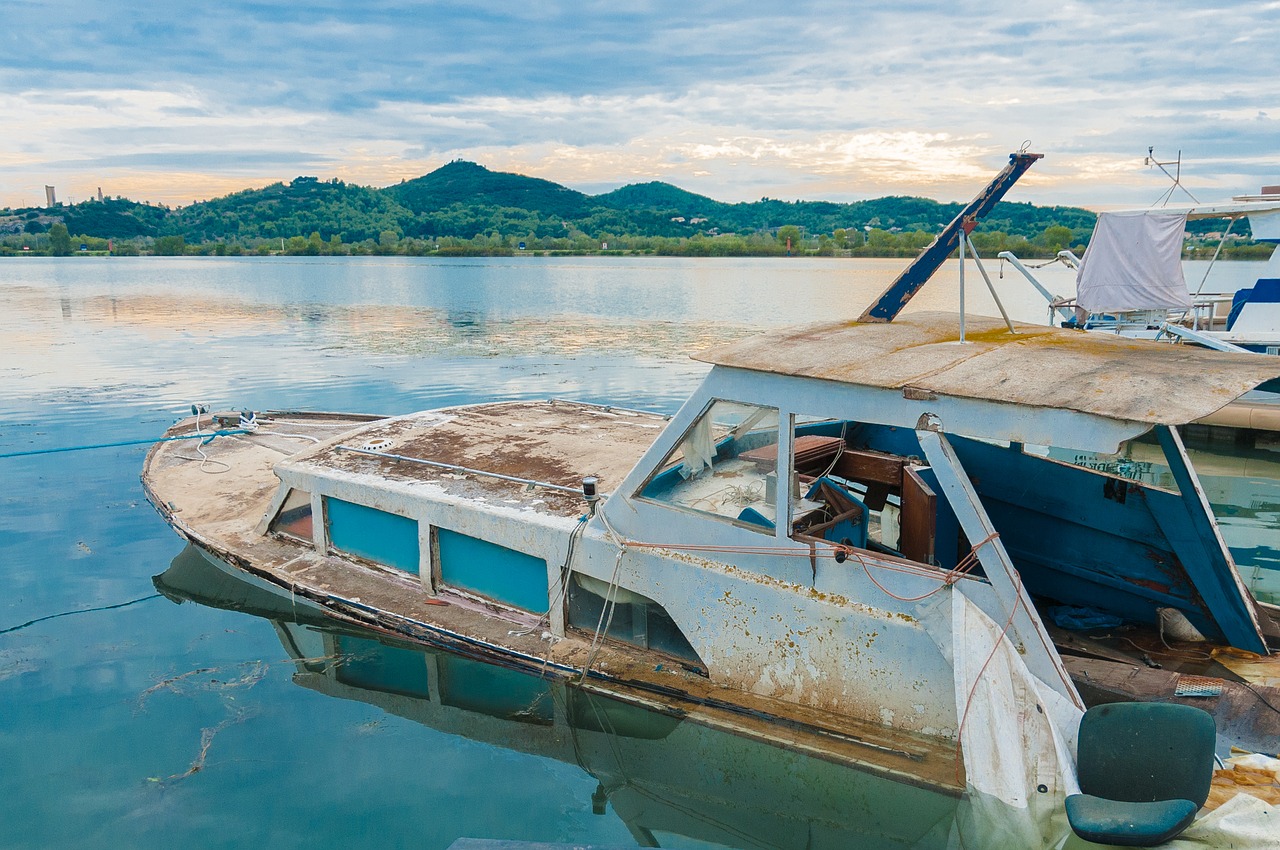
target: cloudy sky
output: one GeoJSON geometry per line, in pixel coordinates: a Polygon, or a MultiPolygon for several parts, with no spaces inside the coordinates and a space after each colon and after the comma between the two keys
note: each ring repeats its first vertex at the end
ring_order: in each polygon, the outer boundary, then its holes
{"type": "Polygon", "coordinates": [[[967,200],[1025,139],[1046,156],[1008,197],[1014,200],[1102,207],[1147,205],[1159,197],[1169,181],[1142,161],[1150,145],[1161,160],[1182,153],[1184,182],[1199,198],[1220,198],[1280,182],[1280,2],[1031,0],[714,2],[529,0],[519,3],[234,0],[140,4],[106,0],[7,0],[0,30],[0,206],[43,205],[44,184],[56,185],[59,200],[82,200],[96,192],[179,205],[304,174],[380,187],[417,176],[458,157],[555,181],[592,193],[657,178],[728,202],[768,197],[849,200],[895,193],[967,200]]]}

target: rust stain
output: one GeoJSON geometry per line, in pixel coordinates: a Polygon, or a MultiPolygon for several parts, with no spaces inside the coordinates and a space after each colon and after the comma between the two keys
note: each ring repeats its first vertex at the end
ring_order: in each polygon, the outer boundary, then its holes
{"type": "Polygon", "coordinates": [[[1167,595],[1171,593],[1172,589],[1171,585],[1165,584],[1149,579],[1142,579],[1134,577],[1124,577],[1125,583],[1146,589],[1163,595],[1167,595]]]}
{"type": "MultiPolygon", "coordinates": [[[[602,491],[616,487],[658,436],[666,420],[654,414],[610,411],[592,406],[553,402],[506,402],[443,410],[369,425],[345,441],[354,447],[378,438],[390,441],[387,453],[578,489],[585,475],[598,477],[602,491]]],[[[576,495],[543,488],[530,492],[525,485],[423,465],[336,450],[336,446],[326,446],[304,456],[305,462],[358,475],[371,475],[408,482],[431,482],[458,496],[500,499],[559,516],[574,516],[582,511],[582,499],[576,495]]]]}

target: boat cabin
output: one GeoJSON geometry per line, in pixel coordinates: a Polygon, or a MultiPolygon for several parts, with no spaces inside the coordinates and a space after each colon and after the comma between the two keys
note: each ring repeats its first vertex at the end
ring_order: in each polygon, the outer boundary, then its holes
{"type": "Polygon", "coordinates": [[[1032,673],[1073,700],[1073,690],[1041,623],[1036,604],[1088,605],[1139,623],[1157,623],[1163,608],[1177,609],[1204,635],[1265,653],[1264,625],[1218,534],[1172,425],[1199,418],[1280,372],[1271,362],[1188,350],[1178,358],[1142,342],[1023,325],[1010,334],[1003,324],[971,317],[966,342],[960,343],[955,316],[915,313],[890,324],[835,323],[764,334],[699,356],[714,366],[701,386],[670,422],[651,414],[561,402],[482,405],[379,420],[273,464],[281,483],[257,530],[265,536],[308,543],[316,552],[410,575],[429,595],[466,598],[503,616],[543,621],[551,636],[631,646],[720,685],[920,732],[955,734],[950,662],[924,624],[927,605],[957,589],[1014,639],[1032,673]],[[1107,452],[1154,427],[1182,486],[1180,493],[1053,460],[1047,446],[1107,452]],[[1183,376],[1195,372],[1202,379],[1190,390],[1183,376]],[[600,491],[584,498],[584,478],[600,491]]]}

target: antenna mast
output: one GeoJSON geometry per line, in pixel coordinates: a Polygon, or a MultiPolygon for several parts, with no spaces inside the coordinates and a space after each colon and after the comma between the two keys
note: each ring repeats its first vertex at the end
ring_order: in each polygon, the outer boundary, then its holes
{"type": "Polygon", "coordinates": [[[1201,203],[1198,199],[1180,183],[1181,155],[1181,150],[1178,151],[1176,160],[1162,162],[1156,159],[1153,154],[1154,148],[1149,146],[1147,155],[1144,159],[1144,165],[1158,167],[1173,182],[1169,188],[1153,206],[1165,206],[1169,201],[1176,190],[1180,189],[1196,203],[1201,203]],[[1170,173],[1166,166],[1174,166],[1174,172],[1170,173]]]}

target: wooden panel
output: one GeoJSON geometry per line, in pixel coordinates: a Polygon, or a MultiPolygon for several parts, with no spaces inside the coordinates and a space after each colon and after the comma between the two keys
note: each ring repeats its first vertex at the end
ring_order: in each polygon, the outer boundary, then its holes
{"type": "Polygon", "coordinates": [[[903,469],[899,549],[909,559],[924,563],[935,564],[935,549],[937,506],[937,495],[920,477],[912,466],[903,469]]]}
{"type": "Polygon", "coordinates": [[[844,478],[865,483],[878,483],[886,485],[896,491],[903,487],[903,468],[907,462],[903,457],[874,451],[846,449],[841,455],[834,469],[834,473],[844,478]]]}
{"type": "MultiPolygon", "coordinates": [[[[816,473],[824,471],[831,460],[839,451],[844,442],[842,438],[817,435],[803,435],[795,438],[793,446],[793,463],[796,470],[802,473],[816,473]]],[[[775,443],[739,453],[739,458],[753,462],[760,468],[769,470],[776,469],[778,445],[775,443]]]]}

